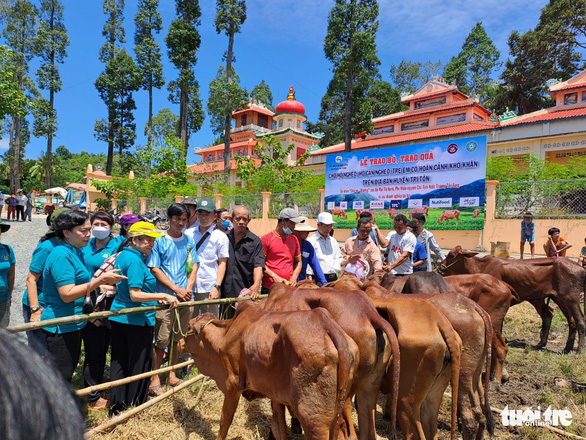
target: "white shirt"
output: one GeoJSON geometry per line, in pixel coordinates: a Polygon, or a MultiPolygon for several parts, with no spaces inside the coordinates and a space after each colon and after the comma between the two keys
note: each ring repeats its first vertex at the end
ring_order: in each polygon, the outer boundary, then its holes
{"type": "MultiPolygon", "coordinates": [[[[325,238],[318,232],[317,232],[306,240],[315,248],[317,258],[324,274],[339,273],[341,270],[341,262],[343,259],[340,248],[337,241],[329,235],[325,238]]],[[[313,274],[313,272],[308,264],[307,271],[308,274],[313,274]]]]}
{"type": "Polygon", "coordinates": [[[424,229],[420,234],[416,236],[417,241],[418,241],[426,247],[426,252],[428,256],[426,264],[426,271],[431,272],[432,270],[432,260],[430,251],[432,250],[441,260],[445,260],[445,255],[436,241],[433,234],[429,230],[424,229]]]}
{"type": "Polygon", "coordinates": [[[413,273],[413,254],[417,241],[417,240],[414,234],[407,230],[404,234],[400,235],[395,231],[391,231],[386,238],[389,242],[388,251],[388,261],[389,265],[393,263],[405,252],[409,252],[410,255],[405,262],[390,271],[394,274],[409,274],[413,273]]]}
{"type": "Polygon", "coordinates": [[[185,231],[185,235],[193,237],[196,247],[206,231],[211,233],[197,251],[199,262],[196,285],[193,291],[201,293],[210,292],[216,283],[220,258],[229,258],[229,241],[227,235],[219,230],[214,230],[213,224],[202,234],[198,228],[190,228],[185,231]]]}

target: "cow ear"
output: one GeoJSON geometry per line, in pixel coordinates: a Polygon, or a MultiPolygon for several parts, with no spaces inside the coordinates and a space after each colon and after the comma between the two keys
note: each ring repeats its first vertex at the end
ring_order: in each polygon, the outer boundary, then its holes
{"type": "Polygon", "coordinates": [[[462,247],[459,245],[457,245],[457,246],[453,248],[452,252],[456,254],[461,253],[462,253],[462,247]]]}
{"type": "Polygon", "coordinates": [[[475,252],[465,251],[460,253],[466,257],[472,257],[478,255],[478,252],[475,252]]]}

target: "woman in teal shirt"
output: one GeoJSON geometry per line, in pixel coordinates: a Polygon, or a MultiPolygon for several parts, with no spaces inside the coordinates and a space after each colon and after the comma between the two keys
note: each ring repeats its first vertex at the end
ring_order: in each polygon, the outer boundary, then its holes
{"type": "MultiPolygon", "coordinates": [[[[100,277],[90,280],[91,276],[84,263],[83,256],[81,249],[88,244],[91,231],[90,222],[86,213],[74,210],[69,210],[61,214],[55,219],[54,226],[55,236],[61,240],[51,252],[46,261],[43,273],[43,293],[45,304],[41,317],[41,321],[62,317],[81,314],[85,295],[88,290],[92,290],[104,284],[114,284],[124,278],[114,271],[104,273],[100,277]]],[[[47,346],[56,367],[67,381],[71,381],[74,371],[79,359],[81,348],[81,330],[85,325],[86,321],[77,323],[45,327],[43,331],[47,342],[47,346]]]]}
{"type": "MultiPolygon", "coordinates": [[[[10,307],[15,278],[15,265],[16,263],[14,253],[11,247],[5,244],[0,244],[0,327],[6,327],[9,325],[10,317],[10,307]]],[[[10,225],[0,222],[0,230],[2,234],[10,229],[10,225]]]]}
{"type": "MultiPolygon", "coordinates": [[[[82,331],[82,336],[84,347],[84,381],[86,387],[97,385],[103,382],[103,375],[106,362],[107,351],[110,344],[110,333],[111,325],[107,319],[89,321],[82,331]]],[[[87,245],[82,250],[85,264],[91,276],[97,271],[107,258],[116,253],[121,243],[120,239],[112,237],[112,229],[115,223],[112,215],[106,212],[98,211],[90,217],[92,237],[87,245]]],[[[99,391],[94,391],[88,395],[88,408],[94,410],[105,409],[107,401],[101,397],[99,391]]]]}
{"type": "MultiPolygon", "coordinates": [[[[144,221],[133,224],[128,231],[127,238],[121,247],[121,253],[116,259],[115,268],[120,270],[120,274],[126,276],[117,285],[117,293],[110,310],[119,310],[127,308],[155,305],[152,301],[167,302],[172,309],[178,305],[177,297],[164,293],[155,293],[156,280],[144,262],[144,258],[148,255],[154,246],[155,238],[164,236],[157,232],[154,225],[144,221]]],[[[138,314],[115,316],[109,319],[112,326],[111,363],[110,377],[112,381],[150,371],[152,363],[153,345],[153,331],[155,312],[147,312],[138,314]]],[[[148,396],[150,377],[112,388],[110,396],[110,415],[117,414],[130,406],[144,403],[148,396]]]]}

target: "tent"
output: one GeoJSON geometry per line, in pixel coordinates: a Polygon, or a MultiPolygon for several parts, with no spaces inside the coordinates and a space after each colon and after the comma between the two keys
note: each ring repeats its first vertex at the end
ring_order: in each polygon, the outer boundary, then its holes
{"type": "Polygon", "coordinates": [[[52,188],[45,190],[46,195],[47,194],[57,195],[60,197],[64,199],[67,195],[67,191],[63,188],[59,187],[54,187],[56,188],[52,188]]]}

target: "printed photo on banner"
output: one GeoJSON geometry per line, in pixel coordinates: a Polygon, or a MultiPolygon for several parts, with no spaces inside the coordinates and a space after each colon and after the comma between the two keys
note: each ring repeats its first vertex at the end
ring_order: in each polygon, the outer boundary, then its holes
{"type": "Polygon", "coordinates": [[[411,217],[416,212],[427,216],[426,228],[433,229],[478,230],[483,228],[484,220],[486,162],[486,135],[445,141],[430,142],[406,146],[330,154],[326,159],[325,201],[329,209],[339,208],[345,210],[348,218],[338,223],[337,228],[355,228],[355,217],[352,211],[367,209],[374,210],[377,225],[383,229],[391,229],[394,216],[401,213],[411,217]]]}

